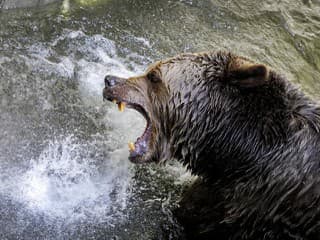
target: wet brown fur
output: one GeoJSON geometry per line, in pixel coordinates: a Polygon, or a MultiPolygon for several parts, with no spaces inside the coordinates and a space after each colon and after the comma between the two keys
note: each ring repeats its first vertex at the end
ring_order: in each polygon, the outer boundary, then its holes
{"type": "Polygon", "coordinates": [[[105,96],[112,96],[141,104],[149,114],[153,128],[148,151],[138,162],[161,161],[176,158],[201,178],[184,196],[180,208],[176,213],[180,220],[186,227],[189,239],[268,239],[272,240],[299,239],[320,240],[320,110],[319,105],[307,97],[283,77],[264,65],[255,63],[249,59],[229,53],[217,52],[185,54],[152,65],[144,75],[133,78],[120,80],[117,88],[105,89],[105,96]]]}

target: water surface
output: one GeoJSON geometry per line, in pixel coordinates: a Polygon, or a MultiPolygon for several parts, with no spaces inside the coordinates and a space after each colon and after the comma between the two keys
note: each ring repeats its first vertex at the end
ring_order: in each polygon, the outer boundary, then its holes
{"type": "Polygon", "coordinates": [[[0,239],[178,239],[181,230],[171,213],[183,187],[191,177],[175,162],[168,166],[135,166],[128,162],[127,142],[139,136],[144,129],[145,121],[137,112],[127,110],[123,113],[118,112],[115,105],[102,102],[103,78],[107,73],[126,77],[142,73],[151,62],[183,52],[191,52],[209,50],[229,50],[267,64],[281,72],[315,98],[319,98],[320,44],[320,1],[270,1],[168,0],[164,1],[126,0],[99,0],[91,1],[69,0],[35,8],[0,10],[0,192],[0,239]]]}

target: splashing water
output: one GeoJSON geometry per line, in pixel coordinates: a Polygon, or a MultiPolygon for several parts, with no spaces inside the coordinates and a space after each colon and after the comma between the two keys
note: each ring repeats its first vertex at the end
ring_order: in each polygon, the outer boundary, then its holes
{"type": "Polygon", "coordinates": [[[84,219],[94,219],[105,222],[123,216],[121,212],[126,206],[126,201],[130,193],[128,189],[132,176],[129,163],[125,161],[124,151],[117,150],[115,154],[111,154],[112,162],[108,158],[103,162],[97,160],[96,156],[92,155],[92,146],[77,143],[73,137],[67,137],[67,138],[50,142],[37,159],[31,161],[29,169],[24,172],[19,178],[13,179],[15,184],[10,187],[12,198],[19,202],[25,203],[29,210],[35,213],[39,212],[51,218],[59,218],[68,219],[68,222],[77,221],[84,219]]]}
{"type": "MultiPolygon", "coordinates": [[[[71,136],[59,142],[55,141],[51,142],[48,146],[41,154],[38,159],[31,162],[31,167],[22,177],[21,187],[22,199],[27,202],[30,209],[40,211],[55,217],[71,218],[77,220],[82,217],[95,217],[103,219],[107,216],[111,209],[115,204],[121,207],[119,210],[124,209],[127,196],[127,189],[131,176],[128,168],[128,164],[121,164],[119,169],[114,167],[112,174],[106,174],[99,172],[99,168],[96,164],[95,159],[89,157],[85,146],[75,143],[71,136]],[[112,197],[118,201],[113,203],[112,197]]],[[[112,159],[112,165],[116,165],[120,159],[112,159]]],[[[107,169],[111,166],[103,166],[107,169]]]]}
{"type": "MultiPolygon", "coordinates": [[[[140,47],[135,50],[128,49],[117,40],[98,34],[90,34],[82,28],[72,29],[64,28],[44,41],[26,39],[21,49],[14,51],[7,51],[0,58],[1,86],[0,113],[0,226],[0,239],[148,239],[161,233],[162,228],[156,227],[161,222],[170,223],[171,215],[166,211],[159,213],[159,209],[163,208],[162,201],[171,200],[171,192],[167,197],[167,191],[174,192],[176,187],[171,185],[171,180],[165,180],[168,175],[162,171],[158,173],[148,167],[134,167],[128,160],[127,142],[136,139],[143,131],[146,123],[143,117],[135,111],[128,109],[123,113],[119,113],[116,106],[102,101],[103,77],[108,74],[124,77],[140,74],[149,62],[155,60],[138,51],[151,49],[152,43],[142,37],[128,36],[127,41],[140,47]]],[[[8,39],[9,46],[15,47],[16,41],[8,39]]],[[[32,28],[35,32],[39,26],[32,28]]],[[[169,205],[164,204],[168,210],[169,205]]]]}
{"type": "MultiPolygon", "coordinates": [[[[33,216],[45,216],[42,220],[47,221],[54,219],[64,223],[74,223],[79,221],[94,222],[101,222],[111,225],[126,217],[124,213],[130,195],[133,173],[132,166],[127,159],[128,153],[124,139],[133,138],[143,131],[144,119],[132,110],[121,114],[115,108],[110,108],[102,102],[103,76],[107,74],[116,74],[126,77],[137,73],[127,69],[123,62],[116,54],[116,48],[113,42],[99,35],[89,36],[80,31],[66,31],[51,43],[49,48],[40,43],[33,44],[28,49],[29,57],[21,56],[15,57],[27,67],[25,71],[38,72],[34,79],[37,83],[36,93],[41,100],[39,111],[43,114],[55,111],[57,103],[52,100],[61,101],[62,106],[71,107],[65,120],[78,122],[80,127],[92,124],[94,128],[101,126],[100,132],[91,134],[87,133],[85,138],[73,135],[82,130],[71,125],[71,135],[64,134],[60,136],[55,134],[47,137],[46,143],[41,143],[39,154],[35,155],[38,150],[31,154],[31,160],[25,159],[32,151],[28,146],[37,139],[26,139],[27,144],[23,143],[28,151],[22,153],[21,163],[14,167],[6,160],[8,166],[0,165],[0,176],[3,180],[0,184],[0,195],[22,205],[33,216]],[[79,84],[77,89],[79,96],[73,96],[78,102],[74,103],[66,97],[75,94],[72,89],[62,88],[58,98],[51,93],[56,91],[56,78],[60,80],[62,84],[69,84],[76,79],[79,84]],[[67,49],[68,56],[60,56],[54,61],[50,60],[60,49],[67,49]],[[79,61],[75,55],[80,52],[84,55],[79,61]],[[48,75],[55,80],[43,81],[48,75]],[[94,119],[93,114],[98,114],[102,117],[94,119]],[[81,108],[73,110],[74,105],[81,108]],[[136,119],[128,123],[127,119],[136,119]],[[88,124],[86,119],[92,119],[88,124]],[[75,111],[75,118],[71,115],[75,111]],[[80,46],[80,42],[85,43],[80,46]]],[[[19,95],[16,105],[20,104],[33,96],[35,92],[29,91],[24,95],[19,95]]],[[[8,131],[13,131],[14,125],[8,120],[8,131]]],[[[32,135],[41,136],[37,128],[32,131],[32,135]]],[[[27,79],[19,81],[24,85],[29,86],[27,79]]],[[[26,123],[19,124],[28,129],[26,123]]],[[[47,118],[55,124],[48,114],[47,118]]],[[[57,126],[50,125],[49,130],[57,126]]],[[[7,57],[4,61],[11,62],[7,57]]]]}

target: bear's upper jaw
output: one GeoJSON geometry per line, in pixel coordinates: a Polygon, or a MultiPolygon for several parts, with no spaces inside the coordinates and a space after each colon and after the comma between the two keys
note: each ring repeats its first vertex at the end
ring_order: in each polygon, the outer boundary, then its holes
{"type": "Polygon", "coordinates": [[[117,104],[118,106],[119,111],[124,111],[125,107],[129,108],[134,109],[140,113],[145,118],[147,123],[146,126],[144,133],[139,137],[137,139],[135,143],[131,142],[129,142],[129,160],[134,163],[142,163],[147,161],[144,159],[144,155],[147,153],[149,146],[149,142],[151,137],[152,131],[152,126],[150,118],[143,106],[139,104],[131,102],[112,96],[107,96],[107,94],[104,94],[104,99],[112,102],[117,104]]]}

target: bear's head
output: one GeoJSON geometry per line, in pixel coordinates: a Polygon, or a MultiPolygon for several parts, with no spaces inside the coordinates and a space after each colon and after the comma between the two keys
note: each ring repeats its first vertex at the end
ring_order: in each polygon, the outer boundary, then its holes
{"type": "Polygon", "coordinates": [[[258,145],[263,141],[272,141],[274,135],[282,135],[280,126],[275,125],[272,121],[273,117],[279,117],[282,113],[278,111],[284,103],[281,93],[285,87],[279,76],[262,64],[256,64],[249,60],[229,53],[219,52],[213,53],[184,54],[164,61],[157,62],[149,67],[143,75],[126,79],[110,76],[105,76],[105,88],[103,92],[104,99],[116,102],[121,110],[125,105],[138,111],[145,117],[147,124],[145,131],[141,137],[134,143],[129,143],[130,153],[129,159],[133,162],[139,163],[164,160],[172,158],[176,158],[198,173],[208,168],[212,168],[224,170],[226,162],[229,161],[229,167],[233,165],[231,158],[249,157],[251,151],[260,150],[258,145]]]}

